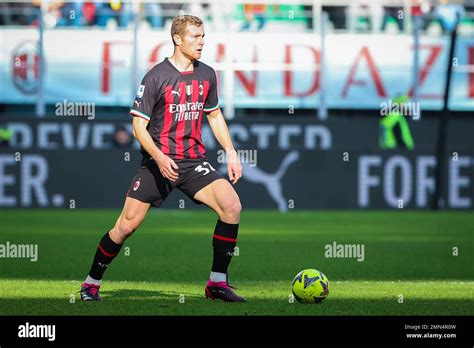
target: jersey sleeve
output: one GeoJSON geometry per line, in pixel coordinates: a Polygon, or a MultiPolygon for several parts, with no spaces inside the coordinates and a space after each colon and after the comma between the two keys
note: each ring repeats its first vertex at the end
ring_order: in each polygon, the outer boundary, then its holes
{"type": "Polygon", "coordinates": [[[131,116],[135,117],[139,117],[144,119],[150,121],[152,116],[154,107],[158,101],[156,97],[156,85],[154,80],[149,76],[145,76],[142,81],[139,87],[134,101],[130,111],[131,116]]]}
{"type": "Polygon", "coordinates": [[[204,112],[209,113],[217,109],[219,106],[217,87],[217,80],[215,71],[212,69],[210,73],[210,80],[209,91],[207,97],[205,101],[204,110],[204,112]]]}

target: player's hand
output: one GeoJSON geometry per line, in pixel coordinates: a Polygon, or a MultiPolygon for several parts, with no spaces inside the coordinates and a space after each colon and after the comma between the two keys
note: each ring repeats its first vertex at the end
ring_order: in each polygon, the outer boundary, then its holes
{"type": "Polygon", "coordinates": [[[242,177],[242,166],[238,157],[235,151],[236,150],[232,151],[227,154],[228,158],[228,163],[227,168],[230,181],[231,180],[232,184],[236,184],[238,180],[242,177]]]}
{"type": "Polygon", "coordinates": [[[176,181],[178,178],[178,173],[174,170],[178,170],[178,167],[174,161],[169,157],[163,154],[161,156],[156,159],[155,160],[159,168],[161,173],[163,176],[171,181],[176,181]]]}

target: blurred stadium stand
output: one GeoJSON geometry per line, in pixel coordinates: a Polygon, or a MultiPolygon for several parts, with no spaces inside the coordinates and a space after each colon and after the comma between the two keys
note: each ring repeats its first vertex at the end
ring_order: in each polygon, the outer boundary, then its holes
{"type": "MultiPolygon", "coordinates": [[[[329,14],[329,30],[337,30],[385,32],[399,32],[404,31],[405,16],[401,13],[408,13],[407,22],[410,22],[410,17],[415,14],[421,15],[425,18],[424,30],[430,29],[435,33],[444,29],[442,13],[446,7],[459,7],[465,12],[459,27],[466,28],[473,26],[474,1],[384,0],[379,1],[361,0],[323,0],[293,2],[289,4],[277,1],[265,1],[244,3],[240,1],[203,1],[193,0],[180,2],[163,0],[164,1],[141,1],[140,10],[143,21],[140,25],[155,28],[169,27],[172,18],[181,11],[202,16],[211,27],[218,26],[216,22],[222,21],[222,14],[230,15],[231,21],[225,23],[235,29],[242,29],[254,12],[264,19],[262,28],[258,24],[250,28],[271,32],[281,32],[287,30],[313,30],[313,19],[321,10],[329,14]]],[[[45,11],[45,23],[48,28],[92,26],[115,28],[116,27],[128,27],[133,24],[132,3],[124,1],[83,1],[49,1],[45,11]]],[[[38,15],[41,5],[41,0],[27,1],[5,2],[0,3],[0,25],[9,26],[25,26],[38,25],[38,15]]]]}

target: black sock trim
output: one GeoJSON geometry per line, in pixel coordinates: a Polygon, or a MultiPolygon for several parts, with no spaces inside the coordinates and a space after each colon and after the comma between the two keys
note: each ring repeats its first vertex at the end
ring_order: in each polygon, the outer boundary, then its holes
{"type": "Polygon", "coordinates": [[[122,245],[114,242],[110,237],[108,231],[102,238],[97,248],[91,268],[89,272],[89,276],[97,280],[101,280],[108,266],[118,254],[122,246],[122,245]]]}
{"type": "Polygon", "coordinates": [[[118,254],[122,246],[122,244],[118,244],[113,241],[110,237],[109,232],[107,232],[103,237],[100,242],[99,244],[99,248],[104,255],[109,257],[114,256],[118,254]]]}
{"type": "Polygon", "coordinates": [[[215,235],[228,238],[236,239],[237,237],[238,232],[239,224],[231,224],[221,221],[223,220],[218,219],[215,229],[214,234],[215,235]]]}
{"type": "Polygon", "coordinates": [[[239,224],[229,224],[218,219],[215,229],[213,239],[213,260],[211,269],[213,272],[226,273],[232,258],[235,246],[236,246],[239,224]]]}

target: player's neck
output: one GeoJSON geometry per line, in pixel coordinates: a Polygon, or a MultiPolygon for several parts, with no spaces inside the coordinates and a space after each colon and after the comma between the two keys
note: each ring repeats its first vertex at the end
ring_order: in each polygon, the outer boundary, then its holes
{"type": "Polygon", "coordinates": [[[192,71],[193,69],[193,65],[194,61],[181,54],[174,52],[174,54],[169,58],[168,59],[176,68],[179,72],[192,71]]]}

